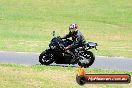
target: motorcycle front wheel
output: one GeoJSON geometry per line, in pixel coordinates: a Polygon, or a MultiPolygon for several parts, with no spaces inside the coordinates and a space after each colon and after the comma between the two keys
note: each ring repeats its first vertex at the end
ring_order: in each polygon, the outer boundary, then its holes
{"type": "Polygon", "coordinates": [[[39,58],[39,62],[43,65],[48,65],[54,62],[53,55],[51,51],[49,50],[45,50],[47,51],[43,51],[40,55],[39,58]]]}
{"type": "Polygon", "coordinates": [[[93,64],[95,59],[95,55],[90,51],[85,51],[80,55],[80,59],[78,65],[86,68],[92,65],[93,64]]]}

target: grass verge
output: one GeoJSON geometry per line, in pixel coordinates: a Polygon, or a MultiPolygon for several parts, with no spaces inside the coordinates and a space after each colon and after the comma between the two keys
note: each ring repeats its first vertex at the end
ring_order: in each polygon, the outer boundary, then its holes
{"type": "MultiPolygon", "coordinates": [[[[78,85],[76,82],[75,77],[77,72],[77,68],[73,67],[69,67],[51,66],[34,65],[32,66],[25,65],[7,64],[0,64],[0,85],[1,83],[0,88],[125,88],[132,88],[132,83],[128,84],[87,84],[83,86],[78,85]]],[[[86,71],[86,73],[94,74],[92,73],[99,74],[106,74],[110,73],[115,74],[121,74],[126,73],[132,75],[132,72],[121,71],[111,70],[106,70],[90,68],[87,68],[86,71]]]]}

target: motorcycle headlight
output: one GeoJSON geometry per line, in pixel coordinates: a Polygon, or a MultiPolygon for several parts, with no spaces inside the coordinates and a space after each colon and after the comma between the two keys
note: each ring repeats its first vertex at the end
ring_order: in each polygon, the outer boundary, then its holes
{"type": "Polygon", "coordinates": [[[55,46],[51,45],[50,46],[51,49],[55,49],[55,46]]]}
{"type": "Polygon", "coordinates": [[[52,49],[54,49],[54,46],[49,47],[52,49]]]}

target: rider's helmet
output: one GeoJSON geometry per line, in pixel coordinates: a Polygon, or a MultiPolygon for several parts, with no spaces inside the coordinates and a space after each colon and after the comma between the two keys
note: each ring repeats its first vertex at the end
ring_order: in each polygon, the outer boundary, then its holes
{"type": "Polygon", "coordinates": [[[73,33],[74,32],[78,29],[78,25],[76,24],[71,24],[69,27],[69,31],[73,33]]]}

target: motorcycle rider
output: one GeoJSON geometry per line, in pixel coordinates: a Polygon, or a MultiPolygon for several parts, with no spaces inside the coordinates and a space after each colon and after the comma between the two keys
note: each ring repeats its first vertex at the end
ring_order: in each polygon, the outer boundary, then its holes
{"type": "MultiPolygon", "coordinates": [[[[85,47],[86,43],[86,41],[84,37],[80,31],[79,32],[79,28],[77,24],[71,24],[69,27],[69,33],[67,34],[63,37],[61,38],[64,39],[72,37],[72,44],[66,47],[65,46],[65,50],[69,50],[72,51],[77,52],[81,49],[78,47],[85,47]]],[[[74,62],[74,61],[73,60],[73,62],[74,62]]]]}

